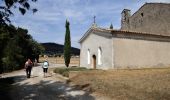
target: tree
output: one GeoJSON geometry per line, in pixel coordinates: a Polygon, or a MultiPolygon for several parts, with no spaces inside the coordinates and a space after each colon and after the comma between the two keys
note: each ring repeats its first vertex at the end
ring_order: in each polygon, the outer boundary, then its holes
{"type": "Polygon", "coordinates": [[[27,11],[32,10],[33,14],[34,13],[38,10],[34,8],[33,9],[30,7],[30,3],[32,2],[36,2],[38,0],[0,0],[1,1],[0,8],[0,49],[0,73],[13,70],[22,68],[26,59],[29,57],[33,59],[38,58],[38,54],[40,54],[43,49],[41,47],[36,41],[32,39],[32,36],[28,34],[28,30],[20,28],[17,28],[12,25],[11,24],[10,17],[15,14],[12,13],[13,9],[18,9],[21,14],[24,15],[27,11]],[[33,44],[33,42],[36,42],[36,45],[33,44]]]}
{"type": "Polygon", "coordinates": [[[32,47],[31,45],[32,49],[32,57],[30,57],[38,61],[36,62],[39,62],[39,55],[43,53],[45,50],[45,49],[41,44],[34,40],[31,41],[32,47]]]}
{"type": "Polygon", "coordinates": [[[5,72],[12,71],[14,70],[23,68],[23,66],[28,57],[29,58],[33,59],[31,60],[38,59],[40,53],[43,52],[43,48],[42,48],[41,44],[40,44],[32,38],[32,36],[28,34],[28,30],[17,27],[19,28],[17,28],[11,25],[1,25],[0,30],[0,64],[0,73],[5,72]]]}
{"type": "Polygon", "coordinates": [[[113,26],[111,22],[110,29],[113,29],[113,26]]]}
{"type": "Polygon", "coordinates": [[[6,26],[1,26],[0,29],[0,49],[1,47],[0,52],[0,73],[4,72],[3,71],[3,67],[2,62],[3,64],[2,59],[4,55],[3,51],[4,51],[5,48],[7,43],[8,43],[9,37],[9,32],[7,32],[7,30],[6,26]]]}
{"type": "Polygon", "coordinates": [[[10,23],[10,18],[9,18],[12,14],[13,16],[12,8],[18,9],[21,14],[24,15],[25,14],[27,10],[32,10],[34,14],[37,10],[38,9],[33,8],[33,9],[30,8],[30,4],[28,3],[32,2],[36,2],[38,0],[0,0],[3,2],[0,6],[0,24],[5,24],[10,23]]]}
{"type": "Polygon", "coordinates": [[[65,23],[66,31],[65,36],[64,49],[64,58],[66,67],[68,67],[70,62],[71,54],[71,45],[70,32],[69,23],[66,19],[66,25],[65,23]]]}
{"type": "Polygon", "coordinates": [[[22,68],[20,67],[23,66],[23,62],[25,62],[24,60],[24,56],[21,51],[22,51],[22,48],[18,45],[17,41],[18,43],[17,39],[14,38],[18,38],[16,35],[15,37],[10,39],[5,49],[4,50],[4,57],[2,58],[3,64],[3,70],[6,71],[10,71],[18,69],[22,68]]]}

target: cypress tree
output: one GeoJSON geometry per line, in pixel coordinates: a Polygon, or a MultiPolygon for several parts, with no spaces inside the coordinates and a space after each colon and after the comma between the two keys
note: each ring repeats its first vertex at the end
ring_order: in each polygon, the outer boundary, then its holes
{"type": "Polygon", "coordinates": [[[71,45],[70,32],[69,23],[66,19],[66,25],[65,23],[66,31],[65,36],[64,49],[64,58],[66,67],[68,67],[70,62],[71,54],[71,45]]]}
{"type": "Polygon", "coordinates": [[[113,29],[113,26],[111,22],[110,29],[113,29]]]}

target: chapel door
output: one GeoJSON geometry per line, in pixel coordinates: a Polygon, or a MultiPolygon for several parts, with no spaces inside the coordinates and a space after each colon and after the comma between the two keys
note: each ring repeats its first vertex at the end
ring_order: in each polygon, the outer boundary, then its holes
{"type": "Polygon", "coordinates": [[[95,70],[96,68],[96,56],[94,55],[92,56],[93,60],[93,64],[92,62],[93,66],[92,66],[95,70]]]}

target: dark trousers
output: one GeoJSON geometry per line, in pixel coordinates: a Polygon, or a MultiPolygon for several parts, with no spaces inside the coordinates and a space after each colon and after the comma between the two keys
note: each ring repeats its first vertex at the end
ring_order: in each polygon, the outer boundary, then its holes
{"type": "Polygon", "coordinates": [[[29,67],[27,69],[26,67],[26,72],[27,78],[30,78],[31,74],[31,69],[33,68],[29,67]]]}
{"type": "Polygon", "coordinates": [[[43,72],[46,73],[47,73],[48,68],[43,68],[43,72]]]}

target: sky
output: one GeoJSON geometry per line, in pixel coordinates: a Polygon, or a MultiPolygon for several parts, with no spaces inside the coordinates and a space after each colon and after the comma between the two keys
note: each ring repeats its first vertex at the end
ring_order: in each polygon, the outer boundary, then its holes
{"type": "Polygon", "coordinates": [[[18,9],[14,9],[14,16],[11,17],[12,24],[13,24],[17,27],[21,27],[27,29],[34,39],[40,43],[49,42],[53,42],[61,44],[64,44],[65,30],[65,25],[66,19],[70,22],[71,42],[73,47],[75,47],[80,48],[80,44],[78,42],[79,40],[91,26],[94,20],[93,16],[96,16],[96,23],[99,27],[108,28],[112,22],[114,30],[115,29],[120,29],[121,19],[121,13],[123,9],[130,9],[132,14],[138,10],[143,4],[152,2],[165,3],[170,3],[170,0],[39,0],[35,3],[31,3],[31,7],[33,8],[37,8],[38,10],[39,11],[33,14],[30,10],[23,16],[22,14],[18,13],[18,9]]]}

